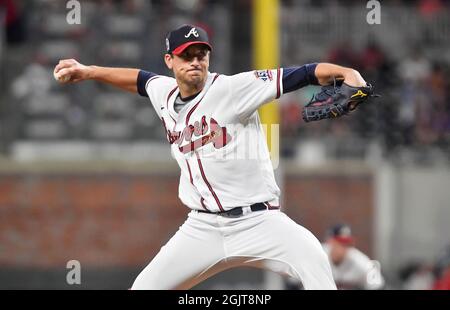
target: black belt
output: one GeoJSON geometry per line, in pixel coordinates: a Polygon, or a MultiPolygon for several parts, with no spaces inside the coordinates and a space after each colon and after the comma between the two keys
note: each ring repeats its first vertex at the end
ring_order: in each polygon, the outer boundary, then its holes
{"type": "MultiPolygon", "coordinates": [[[[243,215],[243,208],[245,207],[236,207],[226,211],[213,212],[204,210],[197,210],[198,212],[214,214],[229,217],[238,217],[242,215],[243,215]]],[[[277,206],[269,206],[268,204],[262,203],[255,203],[250,206],[250,208],[252,212],[265,210],[276,210],[280,208],[277,206]]]]}

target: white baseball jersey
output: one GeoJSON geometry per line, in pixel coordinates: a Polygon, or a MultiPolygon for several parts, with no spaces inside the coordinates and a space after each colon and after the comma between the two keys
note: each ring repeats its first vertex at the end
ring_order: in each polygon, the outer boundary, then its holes
{"type": "Polygon", "coordinates": [[[260,122],[257,110],[261,105],[279,97],[282,93],[282,69],[247,72],[231,76],[208,73],[206,84],[200,93],[177,113],[174,108],[174,103],[179,93],[179,89],[174,78],[156,75],[147,80],[145,89],[152,104],[162,122],[171,146],[171,152],[181,169],[179,188],[179,197],[184,204],[192,209],[201,209],[215,212],[228,210],[238,206],[246,206],[256,203],[265,202],[272,206],[278,206],[280,191],[276,183],[263,129],[260,122]]]}
{"type": "MultiPolygon", "coordinates": [[[[333,277],[338,287],[342,289],[352,289],[356,288],[363,289],[381,289],[384,285],[384,279],[381,273],[380,268],[378,263],[369,259],[366,255],[354,247],[350,247],[344,259],[339,265],[335,265],[330,259],[333,277]]],[[[327,244],[323,244],[323,248],[328,255],[330,254],[330,246],[327,244]]]]}
{"type": "Polygon", "coordinates": [[[138,92],[144,96],[148,96],[163,124],[174,157],[181,169],[179,196],[183,203],[191,209],[185,222],[134,281],[132,289],[188,289],[222,270],[239,266],[263,267],[282,274],[286,274],[302,282],[306,289],[336,289],[327,257],[318,240],[309,231],[292,220],[277,208],[279,201],[280,190],[276,184],[263,129],[257,111],[261,105],[278,97],[284,92],[289,92],[315,81],[313,64],[296,68],[247,72],[230,76],[209,73],[203,90],[183,106],[177,99],[179,92],[175,79],[142,71],[138,75],[138,92]],[[232,209],[236,207],[242,207],[242,215],[235,218],[221,215],[216,212],[232,209]],[[253,212],[248,206],[257,203],[265,203],[268,210],[253,212]],[[211,212],[197,212],[204,209],[211,212]],[[266,265],[262,262],[275,262],[266,265]],[[176,100],[179,106],[174,108],[176,100]]]}

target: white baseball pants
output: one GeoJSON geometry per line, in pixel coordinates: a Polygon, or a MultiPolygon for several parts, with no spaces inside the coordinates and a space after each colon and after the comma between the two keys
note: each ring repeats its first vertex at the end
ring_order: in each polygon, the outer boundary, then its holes
{"type": "Polygon", "coordinates": [[[296,223],[280,210],[268,210],[251,212],[248,208],[244,208],[244,214],[237,218],[233,218],[212,214],[191,211],[186,221],[135,280],[132,289],[188,289],[219,272],[236,266],[248,266],[269,269],[278,273],[290,276],[302,282],[304,289],[336,289],[327,255],[316,237],[309,231],[296,223]]]}

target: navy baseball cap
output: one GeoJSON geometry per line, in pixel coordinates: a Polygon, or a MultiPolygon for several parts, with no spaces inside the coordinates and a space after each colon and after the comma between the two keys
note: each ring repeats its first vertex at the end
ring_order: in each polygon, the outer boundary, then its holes
{"type": "Polygon", "coordinates": [[[197,44],[202,44],[208,47],[209,50],[212,50],[212,46],[209,42],[208,36],[205,30],[197,26],[191,25],[183,25],[178,28],[168,33],[166,40],[166,52],[169,54],[179,55],[187,48],[192,45],[197,44]]]}
{"type": "Polygon", "coordinates": [[[352,232],[350,226],[346,224],[338,224],[334,226],[329,230],[329,237],[341,243],[346,245],[350,245],[354,243],[354,237],[352,236],[352,232]]]}

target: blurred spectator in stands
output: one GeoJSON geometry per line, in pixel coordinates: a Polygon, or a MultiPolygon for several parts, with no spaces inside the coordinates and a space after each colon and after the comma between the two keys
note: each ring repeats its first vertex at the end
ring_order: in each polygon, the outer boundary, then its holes
{"type": "Polygon", "coordinates": [[[445,70],[442,65],[436,63],[432,67],[430,74],[425,81],[419,91],[416,98],[416,125],[415,132],[418,143],[422,145],[435,145],[438,143],[445,143],[446,137],[450,130],[450,116],[448,98],[448,88],[445,70]]]}
{"type": "Polygon", "coordinates": [[[431,65],[430,60],[425,57],[422,50],[420,46],[416,45],[418,46],[413,47],[409,56],[400,61],[398,69],[398,73],[401,79],[406,83],[413,83],[415,86],[420,84],[426,80],[429,76],[431,71],[431,65]]]}
{"type": "Polygon", "coordinates": [[[25,16],[23,6],[23,2],[20,0],[0,0],[0,8],[6,11],[6,16],[4,20],[4,25],[6,32],[6,42],[11,45],[18,44],[22,43],[26,38],[25,23],[25,16]]]}
{"type": "Polygon", "coordinates": [[[340,65],[349,67],[358,68],[360,67],[359,62],[359,55],[355,51],[349,39],[344,39],[339,42],[336,46],[332,47],[328,54],[327,59],[328,62],[340,64],[340,65]]]}
{"type": "Polygon", "coordinates": [[[418,10],[422,17],[422,23],[419,31],[422,38],[422,44],[427,45],[442,44],[435,38],[436,37],[432,34],[436,32],[435,27],[435,21],[439,13],[445,8],[441,0],[420,0],[418,3],[418,10]]]}
{"type": "Polygon", "coordinates": [[[384,63],[386,58],[385,54],[382,50],[377,41],[373,37],[369,39],[368,43],[365,48],[361,53],[361,68],[366,71],[376,71],[377,69],[382,67],[384,63]]]}
{"type": "Polygon", "coordinates": [[[28,96],[39,96],[48,93],[50,89],[54,84],[54,80],[52,74],[45,65],[46,65],[46,59],[37,57],[25,68],[24,72],[14,79],[12,83],[12,93],[14,97],[18,99],[22,99],[28,96]]]}
{"type": "Polygon", "coordinates": [[[363,75],[369,81],[376,86],[377,89],[388,87],[392,87],[394,79],[392,76],[392,67],[389,60],[387,55],[374,37],[370,37],[366,46],[360,54],[358,59],[361,59],[360,68],[363,75]]]}
{"type": "Polygon", "coordinates": [[[402,99],[399,106],[399,123],[400,129],[405,140],[404,143],[409,145],[414,142],[415,123],[418,122],[420,128],[418,134],[420,134],[423,142],[430,140],[433,137],[428,137],[428,132],[427,127],[429,123],[427,115],[430,109],[426,91],[426,82],[429,77],[431,70],[431,66],[430,62],[423,54],[419,46],[413,48],[411,55],[403,59],[399,64],[397,69],[397,73],[400,79],[399,98],[402,99]]]}
{"type": "Polygon", "coordinates": [[[444,66],[440,64],[436,63],[432,67],[432,71],[429,80],[428,85],[430,85],[430,89],[433,101],[438,105],[441,106],[441,105],[445,106],[446,102],[447,91],[447,83],[444,70],[444,66]]]}
{"type": "Polygon", "coordinates": [[[428,18],[432,18],[433,16],[444,8],[443,4],[441,0],[420,0],[418,3],[419,12],[425,17],[428,18]]]}
{"type": "Polygon", "coordinates": [[[437,63],[433,65],[433,69],[428,81],[427,85],[429,85],[430,100],[432,105],[432,121],[431,125],[432,129],[437,135],[436,139],[437,139],[439,143],[445,143],[446,136],[450,131],[450,113],[449,92],[448,90],[450,86],[447,80],[444,66],[437,63]]]}
{"type": "Polygon", "coordinates": [[[429,145],[434,144],[437,140],[438,136],[436,131],[434,130],[433,125],[435,121],[433,118],[434,115],[432,109],[432,105],[431,98],[427,96],[427,92],[421,92],[417,99],[416,103],[415,120],[415,138],[418,145],[429,145]]]}

